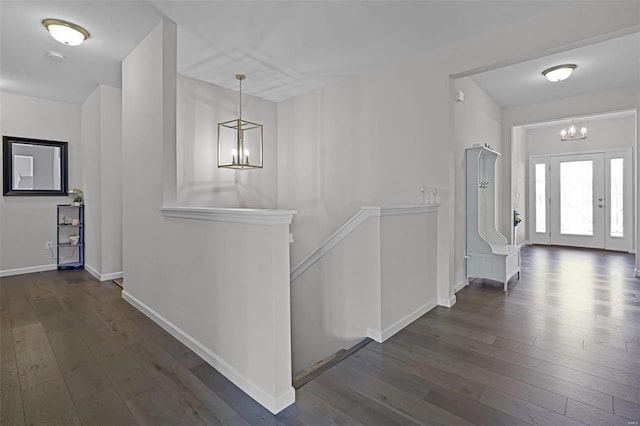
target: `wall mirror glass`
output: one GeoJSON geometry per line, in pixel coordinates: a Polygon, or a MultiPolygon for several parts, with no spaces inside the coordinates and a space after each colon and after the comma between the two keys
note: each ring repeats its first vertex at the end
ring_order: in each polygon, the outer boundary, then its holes
{"type": "Polygon", "coordinates": [[[66,196],[68,188],[68,142],[33,139],[7,136],[3,136],[3,196],[55,196],[59,195],[66,196]]]}

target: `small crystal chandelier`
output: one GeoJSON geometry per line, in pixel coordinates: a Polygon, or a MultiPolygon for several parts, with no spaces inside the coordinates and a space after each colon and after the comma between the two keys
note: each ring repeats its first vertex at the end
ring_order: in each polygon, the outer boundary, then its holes
{"type": "Polygon", "coordinates": [[[587,128],[583,126],[580,130],[580,134],[578,137],[575,124],[572,119],[571,126],[567,129],[562,129],[560,133],[560,141],[568,141],[583,140],[587,138],[587,128]]]}
{"type": "Polygon", "coordinates": [[[263,126],[259,124],[246,121],[242,119],[242,81],[246,78],[245,75],[239,74],[235,76],[239,83],[239,118],[218,124],[218,167],[242,170],[254,169],[263,167],[263,126]]]}

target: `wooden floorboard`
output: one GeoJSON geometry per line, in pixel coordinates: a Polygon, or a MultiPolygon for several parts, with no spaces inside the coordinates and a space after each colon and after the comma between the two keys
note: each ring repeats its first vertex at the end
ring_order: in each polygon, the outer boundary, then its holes
{"type": "Polygon", "coordinates": [[[22,394],[18,377],[18,370],[14,359],[3,360],[0,364],[0,424],[5,425],[24,425],[24,415],[22,399],[22,394]]]}
{"type": "Polygon", "coordinates": [[[87,347],[69,352],[67,352],[62,355],[56,355],[65,382],[74,401],[80,400],[104,391],[112,386],[111,382],[91,351],[87,347]]]}
{"type": "Polygon", "coordinates": [[[41,323],[35,323],[11,329],[13,330],[14,345],[21,387],[24,390],[45,383],[54,379],[62,377],[57,360],[50,346],[44,329],[41,323]]]}
{"type": "Polygon", "coordinates": [[[113,386],[102,391],[80,400],[75,401],[75,405],[82,423],[86,425],[96,425],[100,424],[111,425],[136,425],[138,423],[113,386]]]}
{"type": "Polygon", "coordinates": [[[49,382],[31,387],[22,391],[23,397],[24,411],[26,423],[30,425],[50,424],[55,425],[80,425],[81,423],[67,388],[63,379],[59,378],[49,382]]]}
{"type": "Polygon", "coordinates": [[[50,271],[0,279],[0,349],[1,373],[0,424],[5,425],[39,424],[130,425],[401,425],[628,425],[640,422],[640,281],[634,277],[635,261],[633,255],[593,250],[534,246],[523,249],[521,280],[512,280],[507,294],[498,283],[476,279],[457,294],[457,303],[451,308],[437,307],[382,344],[371,343],[327,370],[296,391],[296,403],[274,416],[167,332],[122,299],[120,288],[110,282],[100,283],[84,271],[50,271]]]}
{"type": "MultiPolygon", "coordinates": [[[[529,346],[506,339],[501,338],[495,342],[495,346],[504,348],[543,360],[568,366],[571,368],[619,383],[639,388],[640,384],[640,368],[631,368],[627,373],[610,365],[599,364],[590,360],[583,359],[533,346],[529,346]]],[[[585,358],[590,359],[591,355],[587,355],[585,358]]]]}

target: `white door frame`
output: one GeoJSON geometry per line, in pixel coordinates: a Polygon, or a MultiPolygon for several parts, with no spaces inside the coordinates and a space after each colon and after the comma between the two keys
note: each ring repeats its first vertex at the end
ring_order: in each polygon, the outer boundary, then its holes
{"type": "Polygon", "coordinates": [[[605,206],[606,210],[605,221],[605,249],[621,251],[634,252],[635,226],[635,192],[633,148],[619,148],[617,149],[609,149],[551,154],[529,156],[528,167],[528,221],[529,241],[533,244],[551,244],[550,235],[551,214],[549,204],[551,195],[550,178],[550,158],[556,157],[603,153],[605,157],[605,206]],[[616,158],[624,158],[624,204],[625,208],[624,221],[624,237],[611,237],[610,220],[610,206],[606,201],[611,199],[610,172],[610,161],[616,158]],[[546,177],[545,182],[545,193],[547,200],[545,219],[546,228],[544,232],[536,232],[535,173],[535,164],[545,164],[546,177]]]}

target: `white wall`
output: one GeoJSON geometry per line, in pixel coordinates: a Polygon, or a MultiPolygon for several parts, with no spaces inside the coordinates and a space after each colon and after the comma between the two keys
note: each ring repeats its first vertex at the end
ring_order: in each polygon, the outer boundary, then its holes
{"type": "Polygon", "coordinates": [[[367,337],[367,328],[380,329],[380,251],[380,217],[369,217],[323,257],[298,277],[291,279],[292,328],[292,370],[295,375],[342,349],[349,349],[367,337]]]}
{"type": "Polygon", "coordinates": [[[528,217],[527,208],[528,204],[527,191],[527,177],[528,159],[525,135],[525,129],[520,126],[511,128],[511,182],[504,180],[502,185],[509,185],[511,188],[512,209],[518,212],[522,221],[514,231],[512,244],[522,244],[527,242],[528,228],[528,217]]]}
{"type": "MultiPolygon", "coordinates": [[[[110,279],[122,275],[123,268],[122,251],[122,103],[122,90],[101,85],[99,87],[100,93],[101,133],[101,176],[102,234],[100,239],[102,256],[101,274],[103,279],[110,279]]],[[[90,166],[85,165],[85,171],[90,166]]]]}
{"type": "MultiPolygon", "coordinates": [[[[163,205],[176,203],[176,25],[162,20],[123,61],[122,97],[123,123],[123,227],[125,286],[124,296],[205,359],[248,394],[275,413],[294,402],[295,394],[291,384],[291,356],[288,223],[272,221],[273,210],[252,223],[232,223],[240,213],[219,209],[212,213],[212,221],[203,220],[199,209],[197,219],[178,219],[163,216],[159,210],[163,205]]],[[[216,167],[213,157],[210,167],[216,167]]]]}
{"type": "MultiPolygon", "coordinates": [[[[637,32],[640,24],[640,2],[611,2],[599,1],[597,2],[570,2],[550,12],[540,14],[470,39],[465,39],[441,49],[443,57],[441,60],[446,62],[451,74],[457,77],[468,76],[473,74],[567,50],[621,35],[637,32]],[[580,16],[581,26],[566,25],[566,16],[580,16]]],[[[541,103],[539,109],[530,110],[527,105],[511,108],[509,113],[504,110],[502,138],[510,138],[511,119],[516,118],[519,124],[544,121],[547,119],[615,110],[612,105],[625,104],[630,98],[634,104],[639,103],[637,90],[621,88],[619,99],[603,96],[585,96],[582,103],[575,101],[576,110],[563,115],[559,112],[567,109],[562,107],[563,103],[549,102],[546,111],[541,103]]],[[[500,209],[502,219],[498,228],[503,234],[508,235],[512,226],[511,219],[512,204],[506,200],[511,200],[510,185],[502,185],[500,200],[505,200],[500,209]]],[[[509,182],[511,169],[510,164],[502,164],[503,182],[509,182]]],[[[502,146],[502,157],[510,160],[511,152],[509,141],[502,146]]]]}
{"type": "Polygon", "coordinates": [[[102,165],[100,154],[101,133],[100,100],[99,88],[95,89],[87,98],[81,107],[81,128],[83,144],[82,162],[88,166],[82,184],[77,186],[83,191],[85,206],[85,265],[88,270],[93,270],[99,274],[102,268],[102,257],[100,240],[102,235],[101,228],[101,219],[102,215],[101,204],[101,173],[102,165]]]}
{"type": "MultiPolygon", "coordinates": [[[[502,148],[501,125],[502,109],[469,77],[455,80],[455,91],[463,90],[465,98],[464,102],[456,102],[454,108],[455,144],[455,213],[455,225],[454,258],[455,268],[454,282],[457,288],[465,281],[466,221],[466,178],[465,149],[476,143],[487,143],[492,146],[494,150],[501,152],[502,148]]],[[[498,189],[504,184],[500,178],[500,171],[504,158],[499,157],[496,166],[498,179],[496,183],[498,189]]],[[[501,218],[496,218],[497,223],[502,223],[501,218]]]]}
{"type": "Polygon", "coordinates": [[[121,91],[101,84],[92,93],[82,105],[82,121],[83,163],[85,167],[85,176],[82,188],[85,198],[85,214],[86,268],[99,279],[104,280],[120,277],[122,273],[122,138],[121,91]]]}
{"type": "Polygon", "coordinates": [[[438,239],[443,249],[439,250],[442,278],[448,288],[450,223],[452,205],[449,201],[452,191],[449,178],[452,151],[447,146],[449,127],[447,106],[450,100],[449,78],[447,73],[423,59],[413,64],[413,72],[422,76],[410,84],[398,84],[398,76],[403,74],[404,64],[397,64],[278,104],[278,207],[295,208],[299,213],[294,219],[292,226],[295,241],[292,246],[292,265],[297,265],[364,205],[382,205],[400,203],[422,202],[421,186],[438,187],[440,200],[446,207],[438,214],[439,228],[438,239]]]}
{"type": "MultiPolygon", "coordinates": [[[[637,27],[640,22],[640,5],[636,3],[581,2],[566,5],[549,13],[543,13],[471,39],[466,39],[430,52],[301,96],[278,104],[278,206],[285,208],[296,208],[300,211],[293,224],[295,242],[292,247],[292,264],[296,265],[356,212],[359,205],[417,201],[421,199],[419,189],[422,184],[441,188],[439,223],[438,270],[439,300],[444,304],[454,300],[455,268],[459,268],[454,251],[455,230],[452,219],[458,206],[454,201],[456,160],[454,153],[453,92],[449,76],[461,77],[485,70],[570,48],[605,34],[637,27]],[[565,26],[565,16],[581,15],[581,26],[565,26]]],[[[510,185],[502,185],[498,230],[510,236],[511,224],[510,185]]],[[[502,182],[510,182],[510,146],[501,145],[504,160],[502,182]]],[[[510,125],[506,131],[510,138],[510,125]]]]}
{"type": "Polygon", "coordinates": [[[332,237],[330,250],[317,252],[300,267],[292,272],[291,287],[292,309],[292,347],[293,373],[299,373],[342,349],[349,349],[367,337],[382,342],[437,305],[436,265],[437,207],[433,205],[417,204],[400,206],[362,207],[357,217],[332,237]]]}
{"type": "MultiPolygon", "coordinates": [[[[634,109],[640,108],[640,87],[628,87],[593,93],[580,96],[559,99],[546,102],[507,108],[503,110],[503,151],[511,155],[512,147],[510,139],[512,128],[528,124],[541,123],[561,119],[634,109]]],[[[558,153],[621,146],[626,147],[633,146],[636,154],[634,160],[638,165],[637,138],[637,124],[634,119],[628,118],[622,120],[606,121],[599,125],[599,120],[587,124],[589,128],[589,137],[584,142],[559,142],[559,128],[531,129],[522,135],[523,149],[515,149],[512,164],[503,169],[505,182],[511,181],[511,171],[514,161],[522,167],[528,165],[528,156],[537,153],[558,153]],[[540,148],[529,142],[528,134],[535,136],[535,145],[542,144],[540,148]],[[626,123],[619,129],[611,128],[617,123],[626,123]]],[[[520,242],[528,240],[528,225],[523,223],[518,238],[520,242]]],[[[524,197],[525,210],[528,210],[528,197],[524,197]]],[[[637,179],[634,188],[639,188],[637,179]]],[[[515,176],[519,175],[523,170],[519,170],[515,176]]],[[[506,198],[511,195],[507,191],[506,198]]],[[[523,200],[521,195],[521,205],[523,200]]]]}
{"type": "MultiPolygon", "coordinates": [[[[576,120],[576,125],[578,129],[583,125],[588,127],[588,136],[586,140],[572,141],[559,141],[559,132],[561,128],[566,128],[568,124],[551,124],[544,127],[537,127],[526,129],[524,141],[526,152],[526,158],[532,155],[559,154],[567,154],[591,151],[604,151],[614,149],[627,148],[634,149],[636,145],[636,118],[634,113],[627,112],[627,115],[620,117],[616,116],[612,117],[606,114],[602,116],[589,116],[576,120]]],[[[528,194],[529,185],[528,183],[525,190],[528,210],[530,207],[529,202],[530,198],[528,194]]],[[[525,172],[528,180],[529,173],[528,168],[528,161],[526,161],[525,172]]],[[[529,230],[527,225],[527,236],[529,230]]],[[[634,248],[636,245],[632,242],[634,248]]]]}
{"type": "Polygon", "coordinates": [[[560,129],[569,127],[565,124],[561,125],[557,124],[544,127],[526,129],[526,139],[527,155],[560,154],[614,149],[619,148],[632,148],[635,144],[635,115],[629,115],[624,117],[602,118],[595,117],[591,118],[587,117],[576,120],[578,131],[583,124],[588,128],[588,139],[577,141],[560,141],[559,137],[560,129]]]}
{"type": "MultiPolygon", "coordinates": [[[[163,261],[168,251],[177,245],[158,231],[164,228],[164,222],[159,210],[163,203],[163,168],[165,156],[172,156],[164,150],[164,144],[175,143],[175,134],[164,133],[164,121],[175,120],[175,93],[166,79],[175,79],[175,68],[163,63],[164,50],[175,59],[175,48],[171,50],[171,45],[175,45],[175,25],[162,21],[123,61],[122,101],[123,167],[123,243],[125,282],[125,290],[159,312],[170,297],[172,284],[166,281],[167,277],[162,276],[165,268],[190,274],[190,267],[163,261]],[[164,104],[169,106],[168,111],[163,108],[164,104]]],[[[180,249],[189,250],[193,245],[186,245],[180,249]]],[[[176,291],[183,291],[182,286],[176,286],[176,291]]]]}
{"type": "Polygon", "coordinates": [[[239,171],[217,167],[217,123],[238,118],[238,92],[186,77],[178,76],[177,91],[177,141],[178,203],[182,205],[224,207],[276,208],[277,179],[276,130],[276,104],[253,96],[243,95],[243,119],[263,125],[264,139],[264,169],[239,171]]]}
{"type": "MultiPolygon", "coordinates": [[[[0,244],[0,274],[26,273],[44,269],[55,269],[56,260],[52,258],[51,252],[44,249],[46,240],[53,242],[55,255],[56,229],[56,205],[70,202],[69,197],[41,197],[3,196],[0,200],[0,226],[2,233],[0,244]]],[[[81,160],[81,113],[78,105],[0,92],[0,133],[3,135],[62,141],[68,141],[69,157],[69,187],[79,186],[82,179],[81,160]]]]}
{"type": "Polygon", "coordinates": [[[408,214],[386,214],[383,207],[380,228],[380,279],[381,285],[380,296],[381,310],[380,341],[384,341],[438,304],[437,284],[437,210],[434,208],[427,212],[408,214]]]}

